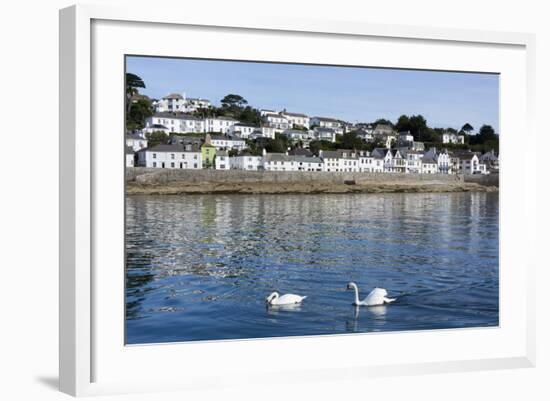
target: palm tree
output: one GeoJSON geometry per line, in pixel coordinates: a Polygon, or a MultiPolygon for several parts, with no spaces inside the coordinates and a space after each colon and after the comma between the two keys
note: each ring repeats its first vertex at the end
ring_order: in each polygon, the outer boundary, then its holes
{"type": "Polygon", "coordinates": [[[461,129],[461,131],[466,133],[469,134],[473,131],[474,128],[468,123],[465,123],[461,129]]]}
{"type": "Polygon", "coordinates": [[[131,73],[126,73],[126,86],[127,108],[127,112],[129,112],[131,107],[131,100],[134,95],[139,94],[138,88],[146,88],[145,84],[141,77],[135,74],[131,73]]]}

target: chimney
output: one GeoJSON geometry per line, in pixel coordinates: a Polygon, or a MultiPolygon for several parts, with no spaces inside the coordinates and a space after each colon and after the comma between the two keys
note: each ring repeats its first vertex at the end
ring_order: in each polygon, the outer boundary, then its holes
{"type": "Polygon", "coordinates": [[[262,151],[262,156],[265,157],[267,153],[265,148],[263,148],[262,151]]]}
{"type": "Polygon", "coordinates": [[[321,148],[319,151],[319,158],[322,158],[323,156],[323,151],[321,148]]]}

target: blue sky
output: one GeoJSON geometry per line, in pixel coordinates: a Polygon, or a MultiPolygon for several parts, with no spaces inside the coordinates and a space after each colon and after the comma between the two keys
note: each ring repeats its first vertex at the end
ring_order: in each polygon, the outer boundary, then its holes
{"type": "Polygon", "coordinates": [[[333,117],[352,122],[370,122],[382,117],[395,121],[401,115],[423,114],[431,127],[452,127],[458,129],[468,121],[477,131],[482,124],[490,124],[499,132],[499,76],[494,74],[463,73],[323,66],[182,59],[127,56],[127,71],[137,74],[145,81],[147,88],[140,91],[156,99],[173,92],[185,92],[188,97],[198,97],[210,99],[216,106],[226,94],[233,93],[241,95],[254,107],[305,113],[311,116],[333,117]]]}

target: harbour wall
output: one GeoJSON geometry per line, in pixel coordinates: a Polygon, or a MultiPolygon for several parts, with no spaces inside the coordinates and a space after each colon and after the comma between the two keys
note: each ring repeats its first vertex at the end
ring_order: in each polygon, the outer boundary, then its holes
{"type": "Polygon", "coordinates": [[[157,169],[138,167],[126,169],[127,194],[174,194],[197,193],[335,193],[362,192],[435,192],[488,191],[495,191],[498,185],[481,182],[470,182],[461,175],[382,173],[322,172],[247,171],[237,170],[213,170],[157,169]]]}

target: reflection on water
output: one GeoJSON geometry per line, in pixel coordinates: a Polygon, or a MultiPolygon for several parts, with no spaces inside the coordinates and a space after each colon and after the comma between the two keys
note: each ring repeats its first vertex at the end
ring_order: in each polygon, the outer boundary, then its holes
{"type": "Polygon", "coordinates": [[[135,196],[127,198],[126,285],[127,343],[136,343],[283,336],[487,326],[498,325],[498,194],[458,193],[454,194],[372,194],[316,195],[237,195],[135,196]],[[374,286],[384,287],[397,301],[389,306],[357,308],[352,305],[353,294],[345,289],[349,281],[356,282],[363,298],[374,286]],[[266,308],[265,297],[273,291],[309,295],[303,304],[294,309],[266,308]]]}

